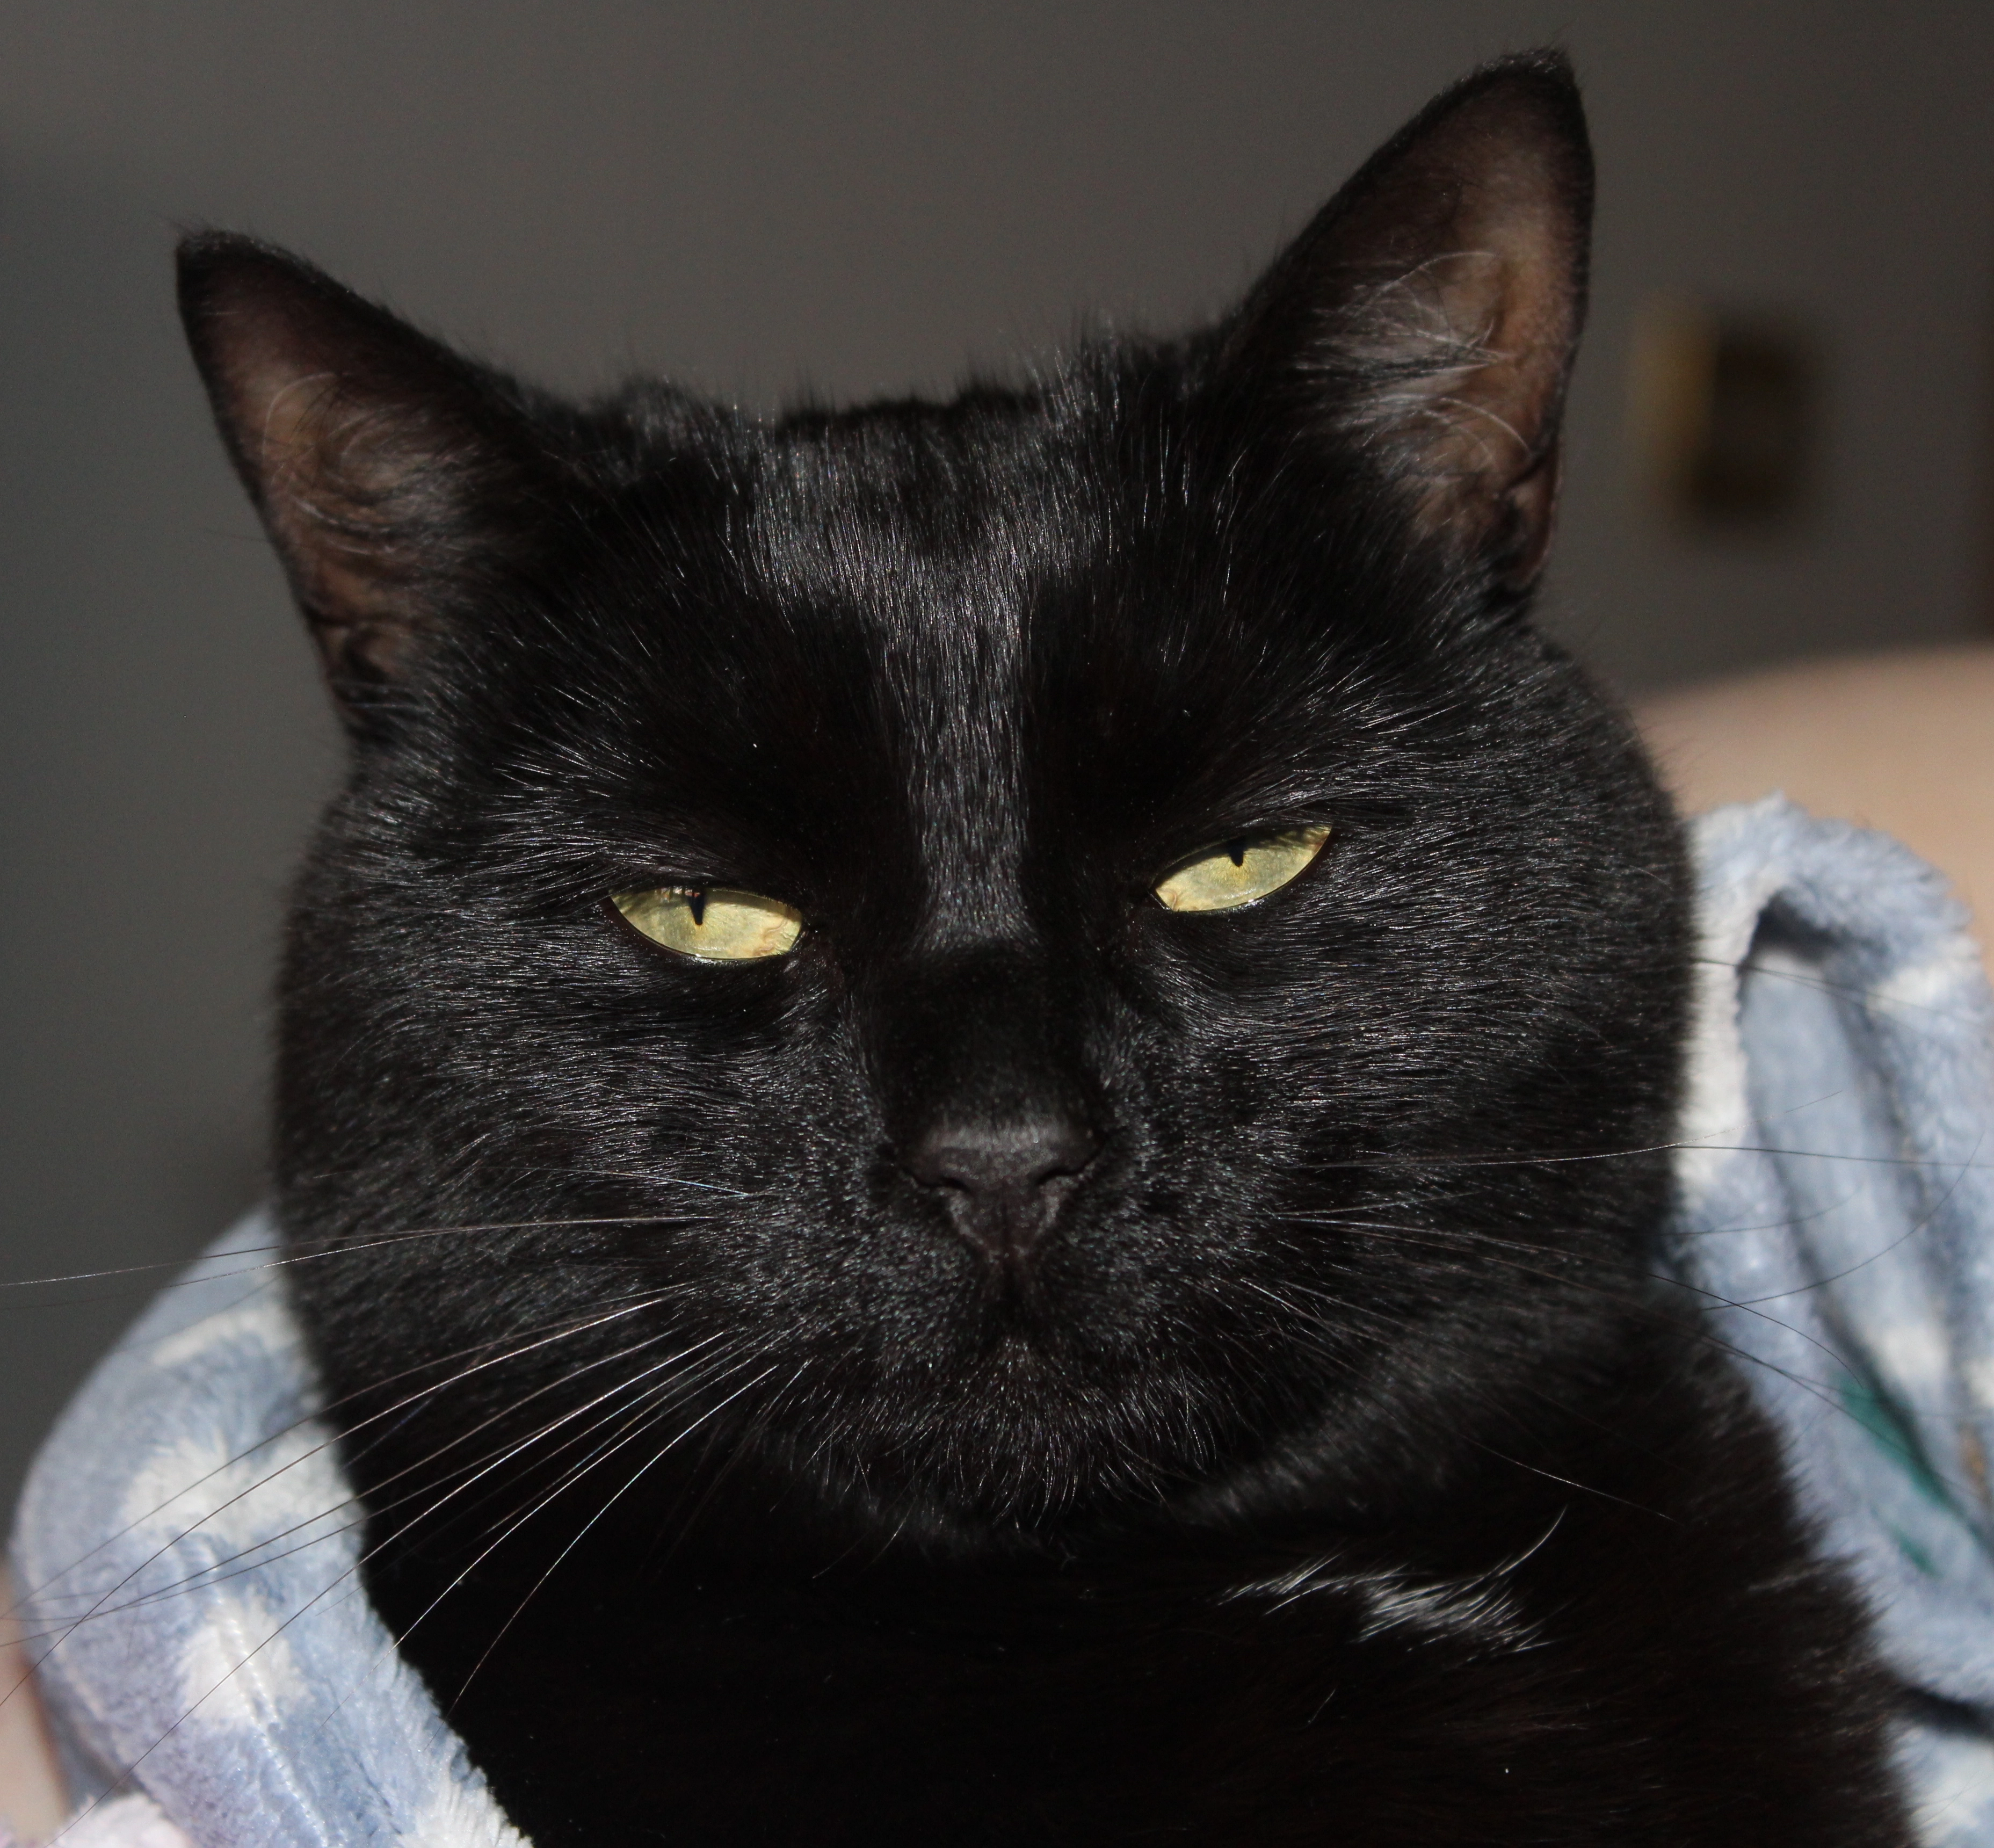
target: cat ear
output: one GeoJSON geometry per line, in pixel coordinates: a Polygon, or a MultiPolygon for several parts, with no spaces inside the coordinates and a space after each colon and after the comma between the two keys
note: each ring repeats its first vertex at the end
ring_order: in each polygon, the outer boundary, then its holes
{"type": "Polygon", "coordinates": [[[1441,96],[1368,162],[1283,255],[1251,294],[1226,331],[1225,359],[1277,399],[1276,418],[1359,444],[1408,495],[1416,524],[1485,569],[1498,588],[1520,591],[1537,575],[1548,545],[1557,485],[1559,427],[1565,388],[1585,310],[1593,169],[1578,90],[1563,55],[1539,52],[1492,63],[1441,96]]]}
{"type": "Polygon", "coordinates": [[[289,254],[242,236],[207,233],[184,240],[178,254],[180,309],[226,447],[277,549],[345,718],[362,731],[379,715],[441,608],[519,543],[517,521],[531,501],[532,451],[525,423],[495,377],[289,254]]]}

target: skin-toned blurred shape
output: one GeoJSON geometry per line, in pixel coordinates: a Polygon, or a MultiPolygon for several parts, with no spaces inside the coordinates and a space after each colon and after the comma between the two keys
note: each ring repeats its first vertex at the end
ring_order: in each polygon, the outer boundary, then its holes
{"type": "Polygon", "coordinates": [[[30,1842],[52,1837],[67,1816],[67,1809],[34,1684],[26,1678],[36,1653],[33,1644],[21,1641],[11,1610],[14,1597],[5,1567],[0,1567],[0,1822],[30,1842]]]}
{"type": "Polygon", "coordinates": [[[1816,813],[1853,820],[1893,834],[1944,872],[1972,910],[1984,951],[1994,912],[1994,646],[1974,645],[1793,664],[1669,693],[1640,703],[1636,715],[1672,791],[1689,813],[1779,790],[1816,813]]]}

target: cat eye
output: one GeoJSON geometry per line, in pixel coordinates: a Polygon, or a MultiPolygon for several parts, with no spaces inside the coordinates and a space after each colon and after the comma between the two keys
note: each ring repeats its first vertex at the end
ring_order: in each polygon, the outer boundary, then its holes
{"type": "Polygon", "coordinates": [[[1156,885],[1156,896],[1171,910],[1206,913],[1232,909],[1252,903],[1291,883],[1319,856],[1332,832],[1328,827],[1311,827],[1245,836],[1204,852],[1178,866],[1156,885]]]}
{"type": "Polygon", "coordinates": [[[802,917],[795,909],[776,900],[740,890],[668,886],[612,895],[612,901],[622,917],[643,936],[674,952],[700,960],[732,962],[765,959],[784,955],[793,948],[802,931],[802,917]]]}

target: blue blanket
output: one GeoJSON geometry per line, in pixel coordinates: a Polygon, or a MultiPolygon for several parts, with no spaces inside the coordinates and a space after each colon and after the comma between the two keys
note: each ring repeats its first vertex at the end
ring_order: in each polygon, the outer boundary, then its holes
{"type": "MultiPolygon", "coordinates": [[[[1994,1848],[1994,1010],[1961,914],[1932,873],[1886,838],[1811,818],[1776,798],[1701,821],[1701,998],[1683,1144],[1674,1260],[1784,1436],[1795,1481],[1828,1552],[1845,1562],[1874,1605],[1885,1655],[1916,1696],[1900,1745],[1925,1840],[1937,1848],[1994,1848]]],[[[245,1222],[156,1303],[98,1370],[50,1438],[23,1496],[12,1546],[15,1576],[30,1625],[46,1640],[39,1676],[74,1778],[86,1799],[135,1785],[201,1848],[310,1848],[399,1843],[411,1848],[521,1848],[479,1776],[356,1586],[357,1512],[313,1409],[311,1383],[282,1294],[264,1267],[275,1234],[261,1215],[245,1222]]]]}

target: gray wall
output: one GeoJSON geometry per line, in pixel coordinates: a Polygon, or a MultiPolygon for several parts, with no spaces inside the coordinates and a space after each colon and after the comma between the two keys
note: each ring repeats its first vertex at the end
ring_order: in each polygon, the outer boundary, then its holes
{"type": "MultiPolygon", "coordinates": [[[[0,4],[0,748],[4,748],[0,1278],[140,1263],[187,1251],[256,1193],[269,951],[282,881],[337,751],[276,571],[211,437],[170,317],[166,259],[176,223],[247,227],[295,245],[424,321],[557,383],[583,386],[639,364],[765,403],[803,384],[837,395],[948,383],[968,356],[999,362],[1067,334],[1080,310],[1165,325],[1221,304],[1362,156],[1438,87],[1485,54],[1551,38],[1571,46],[1589,87],[1602,170],[1595,321],[1574,404],[1574,461],[1554,619],[1611,674],[1636,686],[1796,653],[1955,635],[1980,623],[1994,169],[1994,9],[1759,0],[1650,4],[943,5],[397,3],[0,4]],[[1627,343],[1635,304],[1662,290],[1799,312],[1815,325],[1831,363],[1825,493],[1814,527],[1783,541],[1694,547],[1663,530],[1632,490],[1622,428],[1627,343]]],[[[145,1281],[0,1295],[0,1496],[52,1407],[143,1293],[145,1281]]]]}

